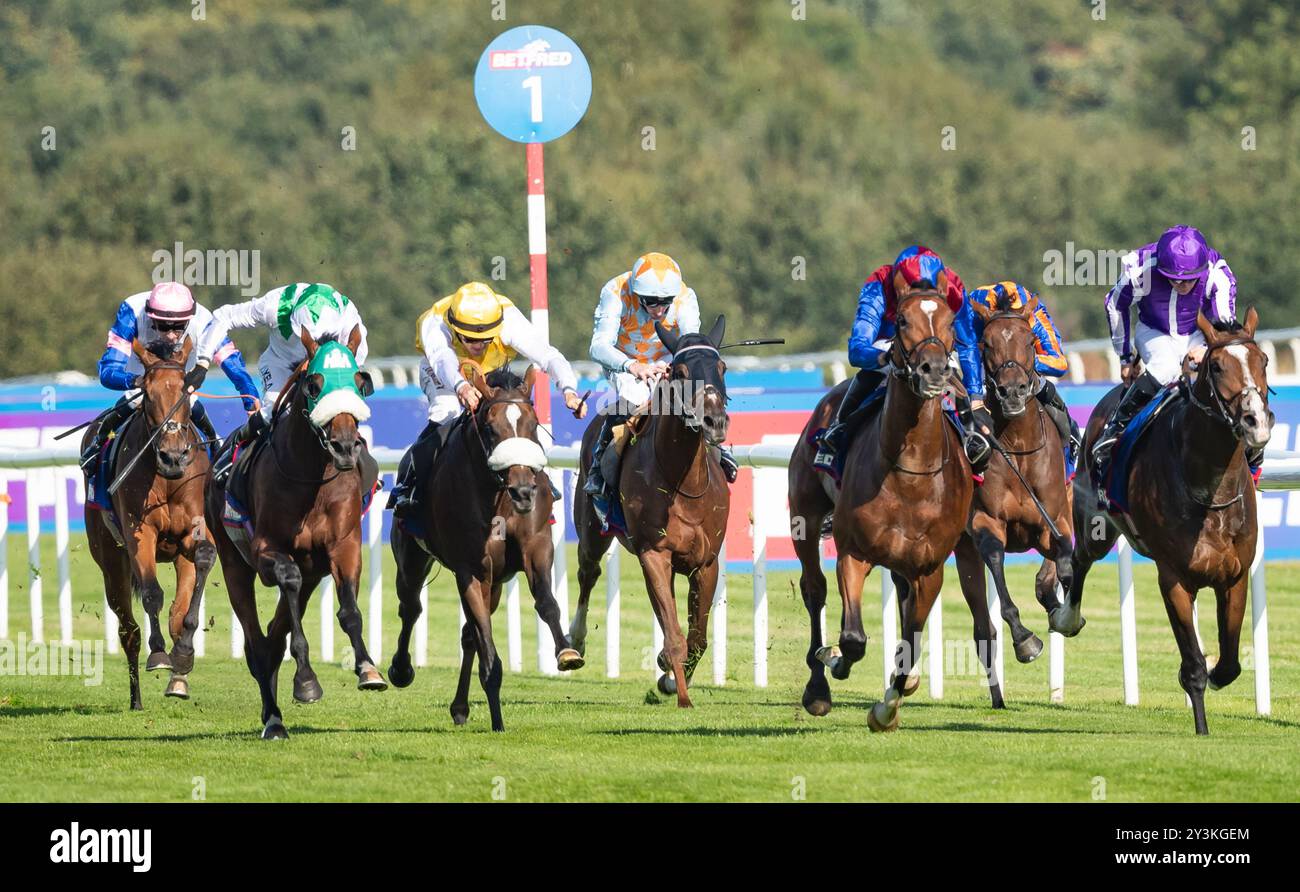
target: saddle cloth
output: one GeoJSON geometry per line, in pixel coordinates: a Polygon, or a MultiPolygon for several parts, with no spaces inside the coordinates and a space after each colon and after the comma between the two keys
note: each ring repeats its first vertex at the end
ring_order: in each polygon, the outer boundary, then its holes
{"type": "Polygon", "coordinates": [[[1152,421],[1168,407],[1177,402],[1178,387],[1176,383],[1166,387],[1151,400],[1128,425],[1114,449],[1108,468],[1101,468],[1101,474],[1112,513],[1129,513],[1128,486],[1132,461],[1136,447],[1150,427],[1152,421]]]}

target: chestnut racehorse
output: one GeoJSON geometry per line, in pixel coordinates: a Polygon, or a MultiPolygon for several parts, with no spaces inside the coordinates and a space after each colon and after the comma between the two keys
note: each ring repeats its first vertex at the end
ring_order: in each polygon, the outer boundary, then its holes
{"type": "MultiPolygon", "coordinates": [[[[287,404],[263,437],[270,439],[247,471],[247,503],[252,526],[248,560],[234,543],[222,522],[227,488],[211,477],[206,502],[208,525],[213,531],[231,604],[244,632],[246,662],[261,691],[263,739],[282,739],[288,737],[277,702],[278,671],[285,651],[286,634],[297,667],[293,687],[294,700],[307,703],[319,700],[323,691],[309,662],[308,644],[300,621],[312,593],[326,574],[333,577],[339,605],[337,615],[353,649],[359,689],[382,691],[388,686],[370,659],[362,634],[362,618],[356,602],[362,566],[361,519],[364,493],[370,488],[362,477],[378,471],[358,430],[357,417],[342,411],[319,428],[307,415],[307,399],[321,394],[323,376],[304,372],[320,346],[304,328],[300,335],[309,357],[285,386],[280,402],[287,404]],[[263,635],[257,610],[254,582],[258,578],[281,593],[274,616],[263,635]]],[[[357,389],[364,395],[372,389],[367,374],[359,371],[355,375],[357,389]]],[[[347,347],[354,355],[361,336],[359,325],[351,332],[347,347]]]]}
{"type": "MultiPolygon", "coordinates": [[[[131,607],[132,591],[139,595],[150,620],[148,670],[169,669],[172,674],[164,694],[185,699],[189,696],[188,677],[194,662],[193,635],[196,630],[203,589],[217,552],[204,530],[203,491],[211,463],[190,417],[190,400],[184,389],[185,363],[194,345],[188,336],[176,352],[164,360],[135,340],[132,350],[144,366],[140,387],[142,399],[134,417],[118,430],[121,440],[106,478],[122,473],[132,458],[148,447],[155,453],[153,462],[146,455],[132,467],[111,500],[121,526],[125,547],[118,544],[103,513],[86,500],[85,520],[90,552],[103,574],[108,604],[118,618],[120,640],[128,664],[131,709],[142,709],[138,666],[141,635],[131,607]],[[174,645],[170,655],[165,650],[159,616],[165,597],[157,576],[157,562],[173,562],[178,583],[169,616],[169,631],[174,645]]],[[[83,453],[97,431],[92,424],[82,442],[83,453]]]]}
{"type": "MultiPolygon", "coordinates": [[[[1270,436],[1274,416],[1268,406],[1267,357],[1253,339],[1259,317],[1252,306],[1243,323],[1211,323],[1200,313],[1196,323],[1206,342],[1206,351],[1186,389],[1187,397],[1161,410],[1136,446],[1128,469],[1128,514],[1107,516],[1099,511],[1089,468],[1081,468],[1075,480],[1075,515],[1074,584],[1067,603],[1052,614],[1052,628],[1066,635],[1077,634],[1084,624],[1080,609],[1086,575],[1094,562],[1104,557],[1119,534],[1125,535],[1136,551],[1156,561],[1160,589],[1181,657],[1179,682],[1191,700],[1196,734],[1208,734],[1204,703],[1205,685],[1219,690],[1240,675],[1239,642],[1249,573],[1257,545],[1257,510],[1255,488],[1244,451],[1264,447],[1270,436]],[[1202,652],[1192,613],[1198,591],[1207,587],[1215,590],[1219,645],[1218,663],[1210,669],[1202,652]]],[[[1122,392],[1118,386],[1095,407],[1087,428],[1083,454],[1090,463],[1091,447],[1122,392]]]]}
{"type": "MultiPolygon", "coordinates": [[[[726,410],[725,365],[718,350],[726,323],[720,315],[709,333],[672,334],[656,323],[657,334],[672,356],[669,377],[657,384],[645,424],[624,451],[618,477],[627,533],[618,532],[618,542],[638,557],[655,615],[664,633],[665,650],[656,657],[661,674],[656,685],[663,694],[676,693],[679,708],[692,706],[686,687],[707,647],[707,625],[719,570],[720,551],[729,513],[730,491],[713,448],[725,441],[729,420],[726,410]],[[678,620],[674,587],[676,574],[688,577],[689,637],[683,637],[678,620]]],[[[575,526],[579,534],[578,556],[579,602],[569,630],[573,646],[584,653],[590,595],[601,574],[600,560],[611,545],[583,488],[601,418],[597,416],[584,434],[574,511],[575,526]]]]}
{"type": "MultiPolygon", "coordinates": [[[[800,584],[812,631],[807,661],[811,674],[803,696],[804,707],[815,716],[827,713],[832,705],[825,669],[840,681],[849,677],[851,666],[865,656],[867,640],[861,617],[861,593],[868,573],[878,565],[889,570],[898,589],[902,629],[893,678],[883,701],[875,704],[867,717],[873,732],[896,729],[902,697],[917,687],[913,667],[919,660],[922,628],[942,584],[944,562],[958,541],[970,509],[974,481],[956,429],[946,417],[941,396],[950,385],[949,357],[954,345],[953,312],[938,291],[910,291],[899,298],[896,311],[898,330],[888,352],[891,365],[883,405],[865,424],[848,448],[839,496],[832,498],[830,486],[812,467],[811,433],[826,424],[848,385],[837,386],[817,405],[791,459],[789,494],[793,540],[802,568],[800,584]],[[837,582],[844,603],[839,648],[822,646],[820,619],[827,586],[820,567],[818,535],[823,517],[833,509],[833,536],[838,553],[837,582]]],[[[969,602],[975,621],[976,639],[997,700],[1001,699],[988,659],[993,632],[985,603],[969,602]]]]}
{"type": "Polygon", "coordinates": [[[1044,648],[1040,638],[1024,626],[1007,587],[1004,570],[1005,553],[1035,550],[1045,559],[1034,589],[1038,600],[1048,613],[1058,605],[1056,586],[1058,578],[1067,593],[1071,584],[1072,525],[1070,489],[1065,474],[1065,460],[1059,432],[1034,394],[1036,390],[1035,343],[1032,321],[1039,299],[1034,295],[1027,304],[1017,309],[1004,297],[995,310],[980,302],[972,305],[984,322],[981,350],[988,386],[987,403],[995,423],[994,434],[1003,449],[990,460],[982,485],[975,491],[968,529],[955,551],[963,586],[974,586],[970,601],[986,598],[984,566],[991,572],[1000,597],[1002,617],[1010,627],[1015,657],[1021,664],[1035,660],[1044,648]],[[1030,487],[1051,520],[1054,532],[1025,487],[1030,487]]]}
{"type": "Polygon", "coordinates": [[[422,611],[419,594],[435,559],[454,573],[466,621],[461,631],[462,663],[457,689],[449,710],[456,725],[465,724],[469,714],[468,690],[474,659],[478,656],[480,682],[487,696],[493,731],[504,731],[500,705],[502,663],[492,637],[491,616],[499,602],[503,584],[522,571],[527,578],[538,612],[551,631],[560,670],[580,669],[584,661],[568,642],[560,623],[560,612],[551,587],[553,544],[550,524],[552,492],[544,470],[546,456],[537,438],[538,421],[531,397],[537,368],[530,366],[523,380],[503,368],[491,372],[486,379],[476,369],[467,378],[483,397],[476,410],[451,427],[428,479],[420,482],[426,491],[419,500],[421,535],[417,538],[401,519],[392,526],[391,546],[396,562],[401,630],[388,677],[398,687],[407,687],[415,678],[408,651],[411,629],[422,611]]]}

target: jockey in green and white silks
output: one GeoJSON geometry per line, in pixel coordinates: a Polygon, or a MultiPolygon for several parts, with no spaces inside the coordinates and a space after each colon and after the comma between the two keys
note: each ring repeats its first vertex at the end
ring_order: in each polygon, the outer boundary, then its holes
{"type": "Polygon", "coordinates": [[[304,329],[318,342],[331,339],[345,345],[354,329],[360,327],[361,339],[355,358],[357,365],[363,364],[368,353],[366,330],[354,303],[329,284],[296,283],[271,290],[259,298],[217,308],[199,343],[199,364],[204,366],[232,329],[266,327],[269,331],[269,341],[258,362],[265,394],[260,418],[251,418],[248,426],[237,434],[239,441],[245,441],[258,433],[265,422],[269,422],[276,400],[294,369],[308,357],[301,338],[304,329]]]}

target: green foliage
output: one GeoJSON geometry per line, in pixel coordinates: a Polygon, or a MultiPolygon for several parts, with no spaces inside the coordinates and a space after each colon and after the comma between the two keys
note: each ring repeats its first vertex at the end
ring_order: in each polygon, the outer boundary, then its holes
{"type": "MultiPolygon", "coordinates": [[[[599,287],[647,249],[673,253],[702,298],[705,316],[726,311],[738,336],[784,336],[795,350],[843,347],[861,280],[909,242],[929,243],[972,285],[1010,276],[1042,289],[1045,250],[1123,250],[1152,240],[1172,222],[1198,224],[1235,268],[1242,302],[1259,304],[1268,327],[1290,324],[1300,263],[1286,236],[1299,228],[1300,20],[1293,5],[1253,0],[1111,3],[1103,22],[1083,0],[809,0],[805,22],[776,0],[659,0],[575,5],[558,0],[511,0],[503,24],[482,1],[356,3],[223,0],[196,23],[188,5],[148,0],[7,0],[0,16],[0,300],[8,320],[0,376],[93,366],[117,302],[148,285],[153,253],[182,240],[187,248],[260,250],[262,289],[297,280],[329,281],[359,302],[371,331],[373,355],[413,352],[414,320],[432,301],[506,260],[505,294],[528,304],[523,149],[490,131],[473,103],[472,76],[480,49],[501,29],[530,21],[556,25],[578,40],[592,64],[595,92],[585,121],[547,150],[552,332],[565,355],[584,358],[599,287]],[[357,151],[341,150],[343,127],[356,127],[357,151]],[[1242,150],[1243,127],[1255,127],[1258,149],[1242,150]],[[46,126],[57,128],[57,151],[40,146],[46,126]],[[955,127],[956,150],[940,147],[944,127],[955,127]],[[797,257],[806,258],[806,281],[790,275],[797,257]],[[654,151],[643,149],[645,127],[654,127],[654,151]]],[[[1102,335],[1102,284],[1043,290],[1067,338],[1102,335]]],[[[210,306],[241,298],[234,285],[197,290],[210,306]]],[[[240,346],[255,356],[262,337],[244,335],[240,346]]]]}

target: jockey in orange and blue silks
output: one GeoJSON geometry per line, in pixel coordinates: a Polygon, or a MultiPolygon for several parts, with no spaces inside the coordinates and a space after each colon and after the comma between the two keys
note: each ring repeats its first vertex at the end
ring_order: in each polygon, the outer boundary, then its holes
{"type": "Polygon", "coordinates": [[[967,302],[961,279],[929,248],[915,244],[900,253],[894,261],[875,270],[861,289],[855,320],[848,342],[849,362],[859,369],[841,403],[833,424],[819,437],[819,448],[813,464],[820,469],[832,471],[835,453],[842,447],[847,432],[845,421],[867,396],[885,384],[891,342],[896,333],[895,314],[899,297],[916,290],[938,291],[954,313],[955,350],[968,398],[962,400],[959,410],[967,430],[965,448],[977,472],[987,463],[990,447],[987,437],[992,431],[992,420],[983,404],[984,384],[983,369],[974,332],[974,314],[967,302]]]}
{"type": "MultiPolygon", "coordinates": [[[[1031,326],[1035,339],[1035,356],[1034,371],[1037,377],[1036,396],[1058,428],[1063,443],[1069,447],[1072,462],[1079,443],[1079,431],[1058,391],[1050,379],[1062,377],[1069,368],[1061,337],[1041,296],[1031,326]]],[[[981,304],[995,311],[1001,306],[1014,310],[1025,306],[1035,295],[1022,285],[1012,281],[1002,281],[967,291],[967,302],[973,305],[981,304]]],[[[982,340],[984,323],[980,315],[974,314],[974,331],[977,345],[982,340]]]]}

